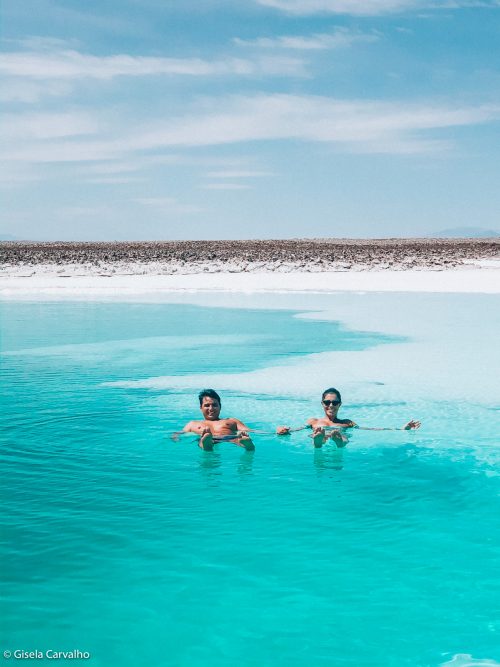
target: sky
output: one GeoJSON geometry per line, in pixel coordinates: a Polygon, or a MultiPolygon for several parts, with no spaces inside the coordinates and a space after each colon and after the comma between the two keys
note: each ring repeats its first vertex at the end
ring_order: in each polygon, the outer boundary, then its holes
{"type": "Polygon", "coordinates": [[[448,228],[500,229],[500,0],[84,0],[2,0],[1,127],[3,138],[0,238],[43,240],[135,240],[430,236],[448,228]]]}

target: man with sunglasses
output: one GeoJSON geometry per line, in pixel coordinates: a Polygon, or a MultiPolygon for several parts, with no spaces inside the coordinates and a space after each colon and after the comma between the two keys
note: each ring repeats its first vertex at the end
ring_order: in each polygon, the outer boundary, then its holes
{"type": "MultiPolygon", "coordinates": [[[[348,438],[344,435],[340,429],[351,428],[360,428],[355,422],[349,419],[339,419],[338,412],[342,403],[340,392],[331,386],[322,393],[322,404],[324,412],[324,417],[318,418],[310,418],[304,426],[294,429],[287,426],[279,426],[277,429],[277,435],[286,435],[294,431],[302,430],[308,428],[312,428],[312,435],[313,443],[316,448],[321,447],[329,438],[339,447],[343,447],[348,443],[348,438]]],[[[412,420],[399,429],[381,428],[372,428],[362,427],[368,430],[412,430],[420,428],[420,421],[412,420]]]]}

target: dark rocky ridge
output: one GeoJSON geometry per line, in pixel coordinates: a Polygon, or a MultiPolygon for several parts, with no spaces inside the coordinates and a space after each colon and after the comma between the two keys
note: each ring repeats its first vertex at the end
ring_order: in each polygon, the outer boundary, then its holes
{"type": "Polygon", "coordinates": [[[316,271],[362,269],[450,268],[461,264],[500,257],[500,239],[397,239],[321,239],[220,241],[122,242],[0,242],[0,260],[4,271],[9,267],[40,267],[44,265],[58,266],[73,265],[89,272],[96,268],[117,272],[179,273],[205,271],[316,271]]]}

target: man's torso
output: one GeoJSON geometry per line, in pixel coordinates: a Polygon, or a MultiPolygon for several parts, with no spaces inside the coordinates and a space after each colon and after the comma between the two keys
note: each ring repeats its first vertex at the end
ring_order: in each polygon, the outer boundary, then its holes
{"type": "Polygon", "coordinates": [[[238,430],[237,421],[232,418],[227,419],[221,419],[213,421],[205,420],[196,421],[191,423],[192,429],[200,433],[208,427],[212,434],[221,436],[235,434],[238,430]]]}

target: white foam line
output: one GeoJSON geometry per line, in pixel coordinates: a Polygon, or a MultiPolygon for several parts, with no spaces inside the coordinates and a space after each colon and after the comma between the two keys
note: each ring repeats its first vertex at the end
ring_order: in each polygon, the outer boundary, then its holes
{"type": "Polygon", "coordinates": [[[275,292],[279,293],[388,292],[496,293],[500,293],[500,268],[495,267],[465,267],[453,270],[361,271],[303,273],[205,273],[181,275],[141,275],[83,276],[72,275],[65,277],[56,274],[6,275],[0,276],[0,297],[7,299],[34,297],[66,298],[70,296],[89,297],[128,295],[168,292],[225,292],[256,293],[275,292]]]}

